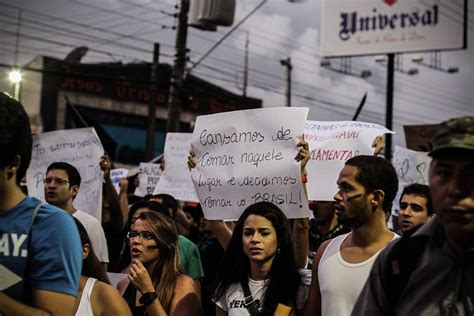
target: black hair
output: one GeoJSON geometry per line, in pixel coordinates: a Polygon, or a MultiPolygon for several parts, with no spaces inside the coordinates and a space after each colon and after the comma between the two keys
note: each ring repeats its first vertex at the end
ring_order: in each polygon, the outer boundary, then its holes
{"type": "Polygon", "coordinates": [[[16,183],[19,187],[20,182],[24,176],[31,160],[32,150],[32,140],[30,124],[28,116],[20,102],[17,101],[5,93],[0,91],[0,145],[1,149],[0,158],[0,167],[3,168],[14,163],[16,155],[21,157],[20,165],[16,173],[16,183]]]}
{"type": "Polygon", "coordinates": [[[280,209],[272,203],[268,202],[259,202],[248,207],[241,215],[235,227],[228,247],[220,266],[217,278],[217,287],[213,297],[216,301],[222,296],[231,284],[236,283],[247,283],[250,275],[250,262],[248,257],[244,253],[242,241],[243,227],[244,223],[248,216],[253,215],[262,216],[271,222],[277,234],[278,251],[273,260],[269,275],[269,282],[261,303],[262,310],[260,315],[273,315],[275,309],[279,303],[296,307],[296,297],[300,282],[300,276],[295,261],[295,257],[293,245],[291,237],[289,221],[280,209]]]}
{"type": "Polygon", "coordinates": [[[81,177],[77,169],[72,165],[66,162],[54,162],[49,165],[47,169],[47,173],[51,170],[63,170],[67,173],[70,186],[75,185],[76,185],[80,186],[81,182],[81,177]]]}
{"type": "Polygon", "coordinates": [[[95,254],[93,247],[87,232],[85,228],[82,224],[78,219],[73,217],[79,232],[82,248],[87,244],[89,245],[90,249],[88,256],[83,260],[82,269],[81,275],[94,278],[105,283],[110,284],[109,280],[103,266],[102,265],[95,254]]]}
{"type": "Polygon", "coordinates": [[[430,216],[434,213],[433,211],[432,200],[430,190],[428,185],[418,184],[419,183],[414,183],[404,187],[402,193],[401,193],[399,202],[400,204],[404,195],[415,195],[420,196],[426,199],[427,214],[430,216]]]}
{"type": "Polygon", "coordinates": [[[357,167],[358,171],[356,177],[355,176],[356,181],[362,185],[367,193],[371,192],[378,189],[383,191],[385,195],[382,206],[385,213],[390,213],[392,204],[398,190],[398,178],[394,167],[389,161],[382,157],[367,155],[359,155],[361,156],[356,156],[346,161],[345,165],[357,167]]]}
{"type": "Polygon", "coordinates": [[[203,217],[203,213],[200,204],[199,204],[195,206],[186,205],[182,207],[183,212],[188,213],[189,213],[191,217],[192,217],[194,222],[199,223],[201,218],[203,217]]]}
{"type": "Polygon", "coordinates": [[[172,211],[172,217],[174,218],[175,215],[178,209],[178,203],[176,199],[172,196],[168,194],[155,194],[157,195],[153,195],[152,198],[157,198],[161,199],[161,204],[167,209],[171,209],[172,211]]]}

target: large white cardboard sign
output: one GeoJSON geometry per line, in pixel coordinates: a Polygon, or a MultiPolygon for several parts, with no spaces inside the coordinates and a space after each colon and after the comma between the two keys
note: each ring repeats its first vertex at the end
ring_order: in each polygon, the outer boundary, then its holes
{"type": "Polygon", "coordinates": [[[310,159],[307,166],[308,178],[307,186],[309,199],[313,200],[332,201],[334,195],[337,191],[337,186],[336,182],[340,172],[344,165],[345,161],[357,155],[372,155],[374,151],[372,147],[374,139],[378,136],[393,132],[382,126],[377,124],[353,121],[307,121],[304,127],[305,140],[308,141],[311,152],[310,159]]]}
{"type": "Polygon", "coordinates": [[[355,0],[323,0],[321,35],[321,51],[323,56],[338,56],[378,54],[465,48],[466,19],[464,14],[467,9],[467,1],[461,0],[355,0]]]}
{"type": "Polygon", "coordinates": [[[308,204],[301,181],[300,163],[294,159],[298,151],[296,145],[302,137],[304,123],[308,113],[308,108],[265,108],[261,109],[238,111],[199,116],[194,129],[191,146],[198,161],[198,166],[191,171],[194,185],[205,215],[209,219],[221,219],[234,220],[238,218],[245,208],[257,202],[268,201],[278,205],[288,218],[299,218],[309,216],[308,204]]]}
{"type": "Polygon", "coordinates": [[[33,135],[33,146],[32,157],[30,165],[26,175],[28,192],[30,196],[34,196],[44,201],[44,180],[46,176],[47,167],[53,162],[66,162],[77,168],[82,179],[79,192],[73,203],[76,208],[89,214],[101,220],[102,206],[102,190],[103,174],[99,165],[100,157],[104,154],[104,150],[98,136],[93,128],[76,129],[62,130],[33,135]]]}
{"type": "Polygon", "coordinates": [[[431,158],[427,152],[421,152],[415,151],[399,146],[395,146],[393,158],[393,164],[397,172],[399,183],[399,189],[393,203],[392,213],[398,216],[399,202],[403,188],[410,184],[416,183],[428,185],[429,166],[431,162],[431,158]]]}
{"type": "Polygon", "coordinates": [[[157,184],[162,172],[159,164],[150,163],[146,163],[142,162],[139,166],[139,186],[136,188],[134,193],[136,196],[143,197],[146,195],[153,193],[154,189],[157,184]]]}
{"type": "Polygon", "coordinates": [[[192,133],[167,133],[164,150],[165,168],[154,191],[154,194],[163,193],[171,195],[177,199],[182,201],[199,202],[191,177],[187,164],[187,157],[189,153],[192,137],[192,133]]]}

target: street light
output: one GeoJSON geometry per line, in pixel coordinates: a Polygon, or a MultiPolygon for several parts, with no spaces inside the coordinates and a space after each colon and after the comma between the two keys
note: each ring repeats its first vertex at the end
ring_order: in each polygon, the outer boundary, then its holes
{"type": "Polygon", "coordinates": [[[21,72],[17,70],[13,70],[9,72],[9,77],[10,81],[14,84],[21,82],[22,76],[21,72]]]}
{"type": "Polygon", "coordinates": [[[22,75],[20,71],[15,69],[9,72],[9,78],[12,83],[14,86],[14,98],[19,101],[20,85],[22,79],[22,75]]]}

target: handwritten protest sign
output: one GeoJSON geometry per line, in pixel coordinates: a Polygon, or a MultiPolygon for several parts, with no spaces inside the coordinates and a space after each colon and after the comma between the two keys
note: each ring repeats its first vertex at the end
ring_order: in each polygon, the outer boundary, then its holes
{"type": "Polygon", "coordinates": [[[119,182],[121,178],[127,177],[129,170],[124,168],[119,168],[115,169],[112,169],[110,173],[111,180],[118,194],[120,191],[120,189],[119,182]]]}
{"type": "Polygon", "coordinates": [[[191,173],[195,188],[206,217],[210,219],[237,219],[246,207],[259,201],[269,201],[279,206],[289,218],[299,218],[308,216],[308,206],[301,179],[300,164],[294,160],[298,150],[296,145],[302,137],[303,127],[308,112],[308,108],[265,108],[263,109],[239,111],[200,116],[196,120],[191,146],[196,155],[199,164],[191,173]]]}
{"type": "Polygon", "coordinates": [[[33,146],[31,163],[27,172],[27,187],[30,196],[34,196],[44,201],[44,186],[43,182],[46,175],[47,167],[53,162],[67,162],[77,168],[82,179],[78,194],[72,203],[76,208],[85,212],[95,217],[100,220],[102,209],[102,188],[103,174],[99,165],[100,157],[104,154],[104,150],[98,136],[93,128],[82,128],[78,129],[62,130],[33,135],[33,146]]]}
{"type": "Polygon", "coordinates": [[[431,157],[429,157],[427,152],[419,152],[398,146],[395,146],[395,149],[392,162],[397,172],[399,183],[399,188],[392,207],[392,214],[398,215],[398,204],[403,188],[408,185],[414,183],[424,184],[428,185],[428,178],[429,166],[431,161],[431,157]]]}
{"type": "Polygon", "coordinates": [[[304,127],[305,140],[308,141],[311,152],[311,156],[307,166],[308,176],[308,195],[310,200],[321,200],[332,201],[334,195],[337,191],[337,186],[336,182],[340,171],[343,167],[346,160],[358,155],[372,155],[374,151],[372,144],[376,137],[388,133],[394,133],[379,124],[351,121],[307,121],[304,127]]]}
{"type": "Polygon", "coordinates": [[[139,186],[135,190],[134,194],[137,196],[142,197],[149,194],[153,193],[154,189],[157,184],[162,172],[159,164],[149,163],[145,163],[141,162],[139,166],[139,186]]]}
{"type": "Polygon", "coordinates": [[[154,194],[162,193],[169,194],[176,198],[177,200],[195,202],[199,202],[196,193],[187,164],[187,157],[189,153],[191,143],[192,133],[167,133],[164,150],[165,168],[154,191],[154,194]]]}

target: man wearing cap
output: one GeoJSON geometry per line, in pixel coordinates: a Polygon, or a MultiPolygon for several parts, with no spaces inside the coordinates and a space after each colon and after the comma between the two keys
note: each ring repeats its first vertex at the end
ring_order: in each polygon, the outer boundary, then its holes
{"type": "Polygon", "coordinates": [[[474,158],[474,116],[448,120],[442,123],[435,139],[433,149],[430,154],[433,158],[430,168],[429,181],[435,216],[412,235],[404,237],[393,243],[382,252],[373,267],[369,278],[353,310],[352,315],[474,315],[474,158]]]}

